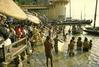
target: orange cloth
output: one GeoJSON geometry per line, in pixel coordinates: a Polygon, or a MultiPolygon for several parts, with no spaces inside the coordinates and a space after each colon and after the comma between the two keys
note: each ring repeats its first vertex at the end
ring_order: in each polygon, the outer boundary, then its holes
{"type": "Polygon", "coordinates": [[[24,31],[23,27],[20,26],[15,28],[16,34],[16,36],[20,38],[24,35],[24,31]]]}

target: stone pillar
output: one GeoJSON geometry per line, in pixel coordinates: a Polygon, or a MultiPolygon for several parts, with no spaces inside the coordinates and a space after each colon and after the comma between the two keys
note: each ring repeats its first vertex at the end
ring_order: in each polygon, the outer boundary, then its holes
{"type": "Polygon", "coordinates": [[[59,19],[60,18],[65,19],[66,11],[66,4],[69,2],[66,0],[55,0],[57,1],[52,1],[52,3],[49,7],[48,16],[50,19],[59,19]]]}
{"type": "Polygon", "coordinates": [[[61,3],[57,3],[55,6],[55,18],[59,19],[60,21],[60,19],[65,17],[66,10],[65,5],[66,4],[61,3]]]}

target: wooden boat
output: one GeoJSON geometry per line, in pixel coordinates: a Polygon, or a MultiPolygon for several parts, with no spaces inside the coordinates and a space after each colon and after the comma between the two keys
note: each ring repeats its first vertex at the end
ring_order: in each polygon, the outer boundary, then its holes
{"type": "Polygon", "coordinates": [[[81,27],[81,25],[73,25],[72,28],[72,34],[81,34],[83,31],[81,27]]]}
{"type": "Polygon", "coordinates": [[[82,20],[74,19],[70,19],[72,20],[68,20],[61,22],[63,23],[57,23],[61,25],[63,24],[66,25],[76,25],[77,24],[84,25],[88,24],[88,25],[92,23],[92,20],[82,20]]]}
{"type": "Polygon", "coordinates": [[[91,28],[93,27],[87,27],[86,30],[83,30],[89,34],[95,35],[99,35],[99,27],[91,28]]]}
{"type": "Polygon", "coordinates": [[[61,25],[80,25],[78,24],[83,25],[90,25],[92,22],[92,20],[82,20],[72,19],[70,20],[63,21],[53,20],[49,21],[50,24],[61,25]]]}
{"type": "Polygon", "coordinates": [[[96,20],[97,10],[98,0],[96,0],[95,12],[94,19],[94,26],[90,28],[89,26],[89,28],[87,27],[84,31],[88,33],[89,34],[95,35],[99,35],[99,27],[96,27],[96,20]]]}
{"type": "Polygon", "coordinates": [[[95,30],[97,29],[91,29],[93,28],[88,29],[87,27],[87,30],[83,30],[89,34],[95,35],[99,35],[99,29],[95,30]]]}

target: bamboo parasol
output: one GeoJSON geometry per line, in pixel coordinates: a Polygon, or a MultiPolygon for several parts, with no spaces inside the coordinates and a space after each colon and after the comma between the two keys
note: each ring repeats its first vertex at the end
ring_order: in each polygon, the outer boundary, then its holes
{"type": "Polygon", "coordinates": [[[27,18],[26,14],[24,13],[20,7],[16,5],[16,2],[15,4],[13,0],[0,0],[0,13],[10,16],[11,16],[17,19],[24,20],[27,18]]]}
{"type": "Polygon", "coordinates": [[[39,18],[30,14],[27,14],[28,18],[28,20],[37,24],[39,24],[41,22],[39,18]]]}

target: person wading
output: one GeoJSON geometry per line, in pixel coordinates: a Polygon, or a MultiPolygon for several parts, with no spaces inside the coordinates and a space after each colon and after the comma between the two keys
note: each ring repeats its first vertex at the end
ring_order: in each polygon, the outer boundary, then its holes
{"type": "Polygon", "coordinates": [[[54,39],[54,45],[55,53],[58,54],[58,41],[62,42],[62,41],[58,39],[58,35],[56,35],[56,37],[54,39]]]}
{"type": "Polygon", "coordinates": [[[80,51],[82,50],[82,44],[81,37],[78,37],[77,44],[77,50],[80,51]]]}
{"type": "Polygon", "coordinates": [[[89,49],[93,48],[92,47],[92,40],[90,40],[89,43],[89,49]]]}
{"type": "Polygon", "coordinates": [[[44,44],[45,50],[46,62],[47,67],[48,67],[48,59],[50,59],[51,65],[51,67],[53,67],[52,56],[52,55],[51,51],[53,47],[52,46],[52,42],[51,44],[50,38],[51,37],[47,36],[45,41],[44,44]]]}
{"type": "Polygon", "coordinates": [[[88,52],[89,50],[89,45],[87,37],[85,37],[83,44],[83,52],[88,52]]]}
{"type": "Polygon", "coordinates": [[[73,56],[74,54],[74,43],[72,39],[71,39],[69,44],[68,45],[68,50],[69,56],[73,56]]]}

